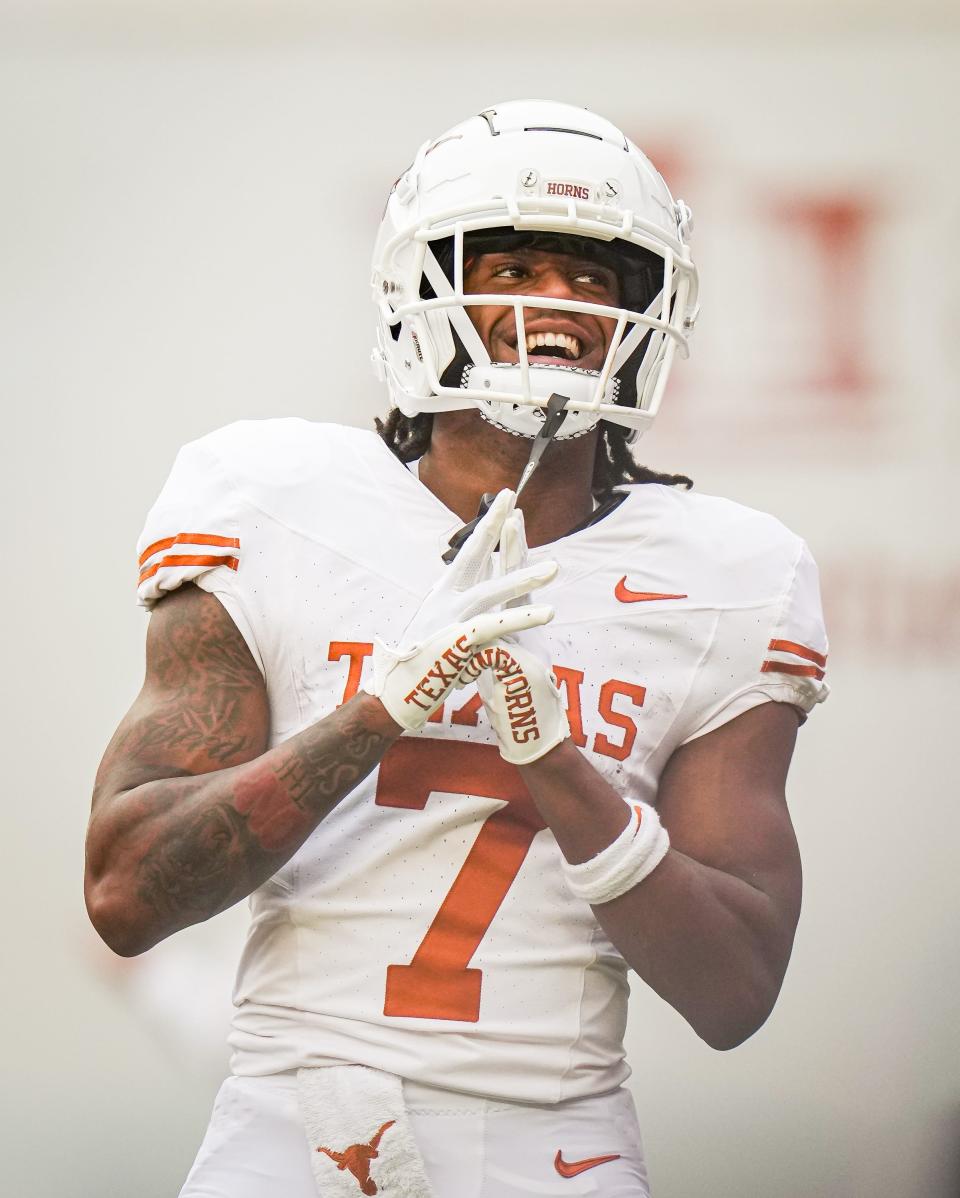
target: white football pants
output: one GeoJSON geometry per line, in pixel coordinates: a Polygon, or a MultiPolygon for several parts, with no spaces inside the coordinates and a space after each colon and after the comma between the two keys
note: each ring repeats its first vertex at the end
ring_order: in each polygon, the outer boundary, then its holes
{"type": "MultiPolygon", "coordinates": [[[[635,1104],[624,1088],[604,1095],[545,1106],[498,1102],[404,1082],[404,1098],[412,1128],[436,1198],[518,1198],[529,1195],[562,1198],[596,1195],[606,1198],[650,1198],[635,1104]]],[[[312,1173],[310,1152],[299,1107],[296,1072],[259,1077],[229,1077],[217,1095],[208,1131],[179,1198],[325,1198],[312,1173]]]]}

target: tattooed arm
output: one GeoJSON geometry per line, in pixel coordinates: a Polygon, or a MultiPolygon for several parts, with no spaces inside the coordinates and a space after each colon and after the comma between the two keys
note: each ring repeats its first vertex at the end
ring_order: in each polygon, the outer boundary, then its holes
{"type": "Polygon", "coordinates": [[[97,775],[87,841],[85,896],[92,923],[109,946],[122,955],[136,955],[183,927],[204,920],[242,899],[285,864],[329,811],[374,768],[402,730],[387,714],[379,700],[362,693],[340,709],[268,752],[269,712],[264,682],[238,629],[215,597],[189,584],[162,600],[152,615],[147,640],[147,671],[143,689],[113,737],[97,775]]]}

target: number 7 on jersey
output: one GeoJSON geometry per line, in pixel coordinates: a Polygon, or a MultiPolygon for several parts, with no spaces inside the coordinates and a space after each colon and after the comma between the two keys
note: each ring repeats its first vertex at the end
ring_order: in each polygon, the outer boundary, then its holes
{"type": "Polygon", "coordinates": [[[468,966],[518,873],[537,832],[545,828],[516,767],[502,759],[496,746],[432,739],[400,739],[381,761],[376,796],[377,805],[423,811],[433,792],[471,794],[504,801],[506,805],[487,817],[457,876],[409,964],[391,964],[387,968],[384,1014],[391,1017],[431,1018],[475,1022],[479,1019],[482,971],[468,966]]]}

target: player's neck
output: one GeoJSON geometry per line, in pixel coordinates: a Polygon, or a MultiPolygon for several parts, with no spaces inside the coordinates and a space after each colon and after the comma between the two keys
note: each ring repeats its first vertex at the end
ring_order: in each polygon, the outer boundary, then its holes
{"type": "MultiPolygon", "coordinates": [[[[495,429],[475,411],[436,414],[430,447],[420,462],[419,475],[425,486],[466,523],[475,516],[483,493],[516,487],[529,457],[532,441],[495,429]]],[[[593,510],[591,486],[597,433],[551,444],[520,497],[518,506],[523,510],[528,544],[534,546],[554,541],[588,518],[593,510]]]]}

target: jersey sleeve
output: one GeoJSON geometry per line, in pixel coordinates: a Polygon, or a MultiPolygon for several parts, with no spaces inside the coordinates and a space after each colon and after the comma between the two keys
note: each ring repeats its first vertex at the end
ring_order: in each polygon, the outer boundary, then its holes
{"type": "Polygon", "coordinates": [[[151,510],[138,541],[138,602],[149,610],[166,594],[189,582],[217,596],[238,627],[259,666],[260,656],[251,624],[246,615],[239,580],[243,565],[245,516],[244,502],[222,460],[210,442],[216,440],[217,433],[182,447],[169,476],[151,510]]]}
{"type": "Polygon", "coordinates": [[[802,541],[783,591],[774,601],[754,605],[734,606],[719,612],[713,636],[685,706],[683,744],[717,728],[755,706],[768,701],[787,702],[801,711],[804,719],[830,692],[825,680],[828,646],[821,605],[818,570],[807,546],[802,541]]]}

